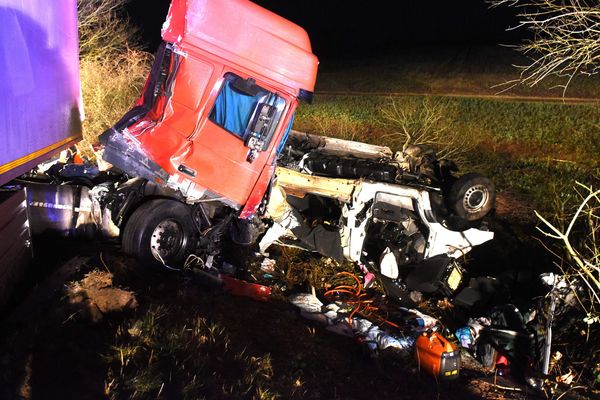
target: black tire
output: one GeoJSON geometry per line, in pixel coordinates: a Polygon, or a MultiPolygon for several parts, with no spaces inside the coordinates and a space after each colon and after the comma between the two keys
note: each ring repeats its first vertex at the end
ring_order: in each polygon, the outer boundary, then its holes
{"type": "Polygon", "coordinates": [[[122,237],[122,249],[126,254],[136,257],[144,266],[159,267],[181,268],[189,254],[195,251],[198,241],[198,236],[190,208],[179,201],[167,199],[158,199],[148,201],[137,208],[126,223],[122,237]]]}
{"type": "Polygon", "coordinates": [[[469,173],[461,177],[453,183],[450,189],[447,202],[449,208],[453,214],[463,220],[471,222],[480,220],[488,214],[495,206],[495,188],[491,180],[477,173],[469,173]]]}

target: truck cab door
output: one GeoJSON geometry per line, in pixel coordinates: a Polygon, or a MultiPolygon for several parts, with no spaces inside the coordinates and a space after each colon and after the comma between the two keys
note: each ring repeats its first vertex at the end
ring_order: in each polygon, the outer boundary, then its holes
{"type": "Polygon", "coordinates": [[[251,79],[245,79],[228,72],[224,77],[219,93],[208,116],[193,139],[189,150],[181,161],[178,170],[199,185],[239,206],[243,206],[252,192],[264,167],[269,161],[274,138],[281,129],[287,107],[285,99],[277,94],[261,87],[251,79]]]}

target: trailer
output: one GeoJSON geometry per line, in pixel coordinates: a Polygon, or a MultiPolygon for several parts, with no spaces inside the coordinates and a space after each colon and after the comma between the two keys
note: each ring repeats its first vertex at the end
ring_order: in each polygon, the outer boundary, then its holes
{"type": "Polygon", "coordinates": [[[5,303],[15,283],[22,275],[31,257],[31,241],[26,200],[26,188],[15,179],[81,139],[81,122],[83,116],[79,72],[77,20],[77,5],[75,0],[0,0],[0,90],[3,94],[0,98],[0,193],[0,286],[0,306],[5,303]]]}

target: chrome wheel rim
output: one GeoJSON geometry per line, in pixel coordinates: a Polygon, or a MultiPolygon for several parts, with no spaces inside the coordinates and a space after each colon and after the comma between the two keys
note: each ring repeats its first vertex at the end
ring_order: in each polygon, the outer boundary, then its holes
{"type": "Polygon", "coordinates": [[[463,204],[465,208],[468,212],[473,213],[480,211],[485,207],[489,200],[490,195],[488,188],[483,185],[477,185],[472,187],[467,190],[463,199],[463,204]]]}
{"type": "Polygon", "coordinates": [[[158,260],[164,263],[165,262],[177,254],[183,246],[185,237],[181,225],[176,221],[172,219],[168,219],[160,222],[153,231],[150,242],[152,255],[158,260]]]}

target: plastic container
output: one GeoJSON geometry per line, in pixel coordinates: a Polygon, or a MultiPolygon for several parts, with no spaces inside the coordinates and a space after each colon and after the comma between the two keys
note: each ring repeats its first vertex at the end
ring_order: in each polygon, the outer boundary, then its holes
{"type": "Polygon", "coordinates": [[[420,369],[426,371],[432,375],[438,380],[450,380],[458,378],[460,370],[460,351],[449,341],[437,332],[425,332],[417,338],[415,348],[415,356],[420,369]]]}

